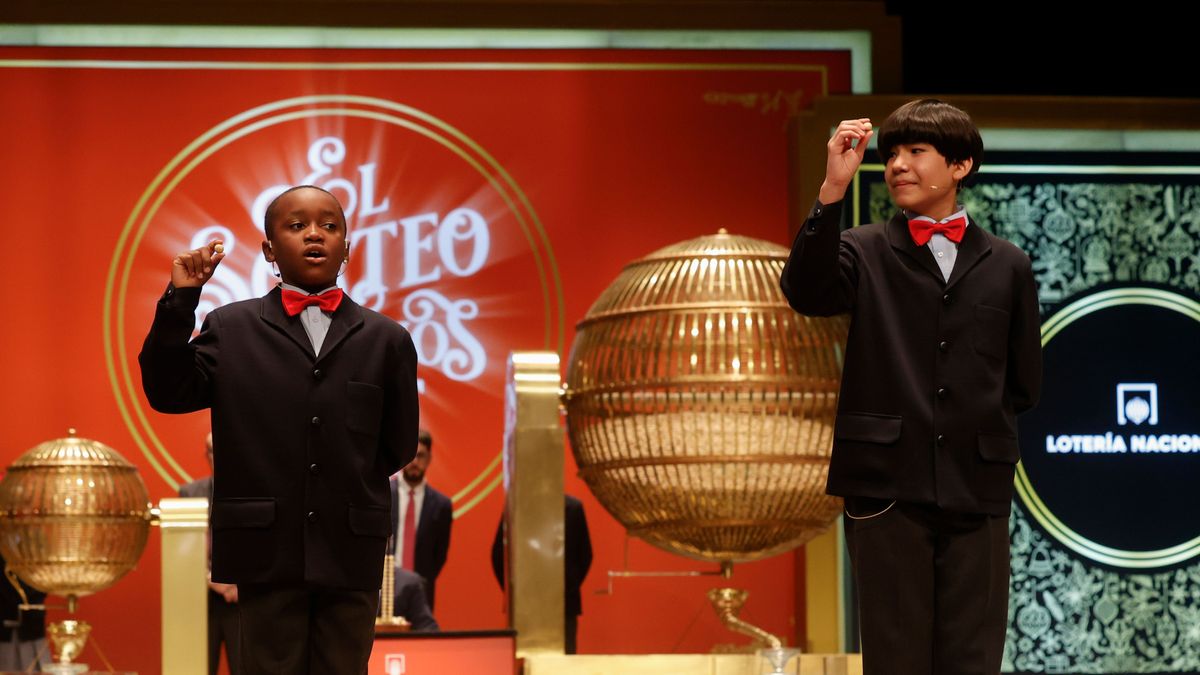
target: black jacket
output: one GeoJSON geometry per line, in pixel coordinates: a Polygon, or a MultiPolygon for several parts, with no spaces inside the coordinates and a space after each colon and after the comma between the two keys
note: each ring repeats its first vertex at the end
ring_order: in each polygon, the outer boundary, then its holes
{"type": "Polygon", "coordinates": [[[973,221],[967,227],[949,280],[945,282],[929,248],[913,243],[902,212],[885,224],[865,225],[839,233],[841,202],[814,209],[799,231],[781,278],[781,288],[796,311],[817,317],[849,312],[851,321],[845,356],[828,485],[828,493],[935,504],[950,511],[1004,515],[1009,512],[1018,451],[1016,415],[1037,403],[1041,383],[1040,321],[1036,286],[1028,256],[1010,243],[986,232],[973,221]]]}
{"type": "MultiPolygon", "coordinates": [[[[0,577],[0,615],[5,623],[0,631],[0,648],[12,648],[4,643],[10,643],[13,637],[13,630],[16,629],[16,639],[20,641],[31,641],[45,638],[45,610],[33,610],[19,611],[18,606],[21,602],[20,595],[7,578],[0,577]]],[[[37,605],[45,602],[46,594],[31,587],[19,580],[29,604],[37,605]]],[[[6,567],[6,561],[0,556],[0,572],[6,567]]]]}
{"type": "Polygon", "coordinates": [[[229,583],[307,583],[337,588],[371,590],[381,587],[383,555],[390,530],[388,477],[415,456],[418,419],[415,348],[408,333],[394,321],[356,304],[347,296],[334,314],[320,355],[315,355],[298,317],[290,317],[283,311],[278,288],[261,298],[233,303],[210,312],[199,335],[189,342],[201,289],[168,289],[158,304],[153,324],[139,356],[145,393],[154,410],[176,414],[211,408],[214,455],[214,492],[212,508],[212,580],[229,583]]]}
{"type": "Polygon", "coordinates": [[[412,630],[416,632],[428,632],[440,630],[439,625],[433,615],[425,595],[425,582],[418,574],[412,571],[400,568],[394,568],[394,615],[404,617],[411,625],[412,630]]]}
{"type": "MultiPolygon", "coordinates": [[[[453,519],[453,507],[449,497],[433,488],[426,483],[424,499],[419,520],[417,524],[416,543],[414,554],[414,570],[425,581],[426,597],[431,610],[434,606],[436,581],[447,559],[453,519]]],[[[400,479],[393,477],[391,481],[391,518],[393,534],[398,530],[399,498],[398,488],[400,479]]]]}
{"type": "MultiPolygon", "coordinates": [[[[593,552],[584,509],[580,500],[570,495],[564,495],[564,612],[566,616],[577,616],[582,614],[581,587],[589,571],[593,558],[593,552]]],[[[491,553],[492,567],[495,578],[503,589],[506,583],[505,568],[504,533],[504,521],[502,517],[495,534],[491,553]]]]}

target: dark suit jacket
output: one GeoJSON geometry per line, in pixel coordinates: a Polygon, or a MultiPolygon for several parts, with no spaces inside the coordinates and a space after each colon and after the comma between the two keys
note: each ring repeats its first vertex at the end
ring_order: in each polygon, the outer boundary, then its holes
{"type": "Polygon", "coordinates": [[[212,509],[212,580],[229,583],[305,583],[343,589],[376,590],[381,587],[383,554],[390,531],[388,477],[414,457],[418,422],[415,349],[408,333],[394,321],[356,304],[347,296],[334,314],[320,354],[316,355],[298,317],[290,317],[283,311],[278,288],[261,298],[233,303],[210,312],[199,335],[189,342],[201,289],[168,289],[158,304],[154,321],[139,358],[145,393],[154,410],[178,414],[211,407],[215,476],[212,509]]]}
{"type": "MultiPolygon", "coordinates": [[[[426,482],[425,494],[417,529],[414,557],[415,572],[425,580],[429,605],[432,610],[434,606],[436,580],[445,564],[450,543],[453,514],[452,502],[449,497],[433,488],[426,482]]],[[[399,523],[399,478],[393,477],[391,481],[391,518],[393,525],[393,533],[397,531],[399,523]]]]}
{"type": "MultiPolygon", "coordinates": [[[[581,587],[590,569],[593,555],[585,513],[581,501],[570,495],[565,495],[564,531],[564,608],[566,616],[577,616],[582,614],[581,587]]],[[[504,522],[502,517],[495,535],[491,553],[492,567],[495,578],[502,588],[505,586],[505,558],[503,538],[504,522]]]]}
{"type": "Polygon", "coordinates": [[[438,623],[432,614],[425,593],[425,582],[418,574],[412,571],[400,568],[394,568],[394,614],[405,618],[411,625],[413,631],[419,632],[440,630],[438,623]]]}
{"type": "MultiPolygon", "coordinates": [[[[45,638],[45,610],[33,610],[19,611],[18,606],[23,600],[7,578],[0,577],[0,617],[5,623],[20,621],[17,631],[17,640],[22,641],[31,641],[45,638]]],[[[25,592],[29,604],[41,604],[45,602],[46,594],[29,586],[22,580],[17,579],[25,592]]],[[[2,644],[10,641],[12,637],[12,627],[5,626],[0,633],[0,649],[12,649],[8,644],[2,644]]],[[[0,571],[6,567],[6,561],[0,556],[0,571]]]]}
{"type": "Polygon", "coordinates": [[[182,498],[202,498],[212,501],[212,495],[213,485],[211,476],[206,476],[180,486],[178,495],[182,498]]]}
{"type": "Polygon", "coordinates": [[[949,280],[945,282],[929,248],[913,243],[902,212],[885,224],[866,225],[838,233],[842,202],[815,208],[798,233],[780,284],[793,309],[817,317],[849,312],[851,318],[828,482],[828,493],[936,504],[950,511],[1007,515],[1012,497],[1014,467],[1019,458],[1016,415],[1037,403],[1041,382],[1040,322],[1036,287],[1029,258],[1015,246],[986,232],[973,220],[967,228],[949,280]]]}

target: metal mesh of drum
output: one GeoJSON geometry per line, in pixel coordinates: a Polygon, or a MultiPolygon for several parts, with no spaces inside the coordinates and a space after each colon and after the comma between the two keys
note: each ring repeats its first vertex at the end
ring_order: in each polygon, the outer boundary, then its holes
{"type": "Polygon", "coordinates": [[[72,436],[44,442],[22,455],[10,466],[0,487],[0,553],[21,578],[39,590],[59,595],[86,595],[110,586],[134,567],[146,544],[150,522],[148,493],[135,467],[113,449],[99,442],[72,436]]]}
{"type": "Polygon", "coordinates": [[[778,553],[801,544],[825,529],[840,511],[840,501],[824,494],[847,322],[844,317],[817,319],[800,316],[787,305],[778,284],[788,251],[770,242],[722,233],[673,244],[627,266],[580,321],[569,360],[565,400],[571,445],[582,476],[602,504],[632,533],[663,549],[705,561],[746,561],[778,553]]]}

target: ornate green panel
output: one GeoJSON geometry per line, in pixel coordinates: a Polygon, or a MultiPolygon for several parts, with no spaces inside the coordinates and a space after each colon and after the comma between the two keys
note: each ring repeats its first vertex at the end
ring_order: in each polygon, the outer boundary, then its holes
{"type": "MultiPolygon", "coordinates": [[[[1045,320],[1069,299],[1099,287],[1128,284],[1170,288],[1185,296],[1200,297],[1200,162],[1195,154],[1140,156],[1151,161],[1134,165],[1119,154],[1120,166],[1096,166],[1094,159],[1066,164],[1051,152],[1022,156],[1022,164],[989,158],[986,169],[962,195],[962,202],[976,223],[1019,246],[1031,256],[1045,320]]],[[[1012,566],[1008,637],[1002,666],[1006,673],[1151,673],[1200,672],[1200,559],[1192,559],[1168,569],[1129,570],[1106,566],[1077,555],[1047,534],[1017,499],[1010,522],[1012,566]]],[[[895,212],[882,179],[882,165],[868,165],[860,175],[857,222],[881,222],[895,212]]],[[[1179,519],[1197,519],[1196,534],[1200,534],[1200,511],[1179,514],[1179,519]]],[[[1200,358],[1200,347],[1195,354],[1181,354],[1178,358],[1200,358]]],[[[1200,427],[1199,409],[1192,414],[1200,427]]]]}

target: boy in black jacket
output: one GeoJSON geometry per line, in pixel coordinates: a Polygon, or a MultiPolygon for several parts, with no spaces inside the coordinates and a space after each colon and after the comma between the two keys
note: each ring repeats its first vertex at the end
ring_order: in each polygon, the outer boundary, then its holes
{"type": "Polygon", "coordinates": [[[1028,256],[1009,243],[982,230],[956,201],[960,183],[980,168],[983,146],[978,130],[965,112],[935,99],[908,102],[890,115],[880,133],[879,150],[886,163],[884,178],[899,212],[888,222],[838,231],[843,199],[875,130],[869,118],[842,121],[827,145],[827,172],[817,202],[797,236],[781,279],[782,289],[796,311],[816,317],[849,312],[851,319],[827,490],[846,499],[845,531],[858,591],[864,666],[866,675],[991,674],[999,672],[1006,629],[1009,564],[1008,522],[1018,450],[1015,415],[1035,405],[1041,384],[1040,325],[1036,286],[1028,256]]]}
{"type": "Polygon", "coordinates": [[[144,391],[155,410],[177,414],[211,407],[215,456],[212,507],[212,580],[237,585],[241,624],[243,673],[364,673],[372,647],[386,541],[391,531],[389,476],[414,458],[418,424],[415,347],[407,331],[393,320],[358,305],[335,285],[349,254],[346,219],[334,196],[314,186],[299,186],[281,194],[266,210],[263,256],[278,267],[283,284],[263,297],[230,304],[209,312],[199,335],[189,342],[202,287],[225,255],[220,241],[181,254],[173,260],[170,286],[160,300],[140,357],[144,391]]]}

